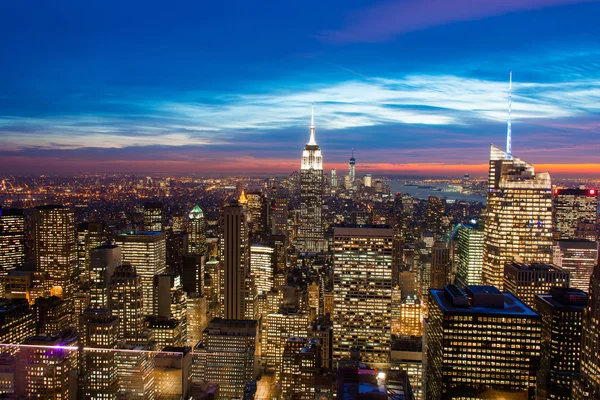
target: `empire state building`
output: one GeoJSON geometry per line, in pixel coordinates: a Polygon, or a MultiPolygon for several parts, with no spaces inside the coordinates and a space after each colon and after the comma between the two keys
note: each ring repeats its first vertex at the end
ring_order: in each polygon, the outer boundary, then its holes
{"type": "Polygon", "coordinates": [[[321,150],[316,141],[315,137],[314,110],[313,111],[310,130],[310,138],[303,151],[301,163],[300,189],[301,193],[300,198],[301,202],[297,244],[300,252],[317,252],[324,251],[325,245],[322,219],[323,168],[321,150]]]}

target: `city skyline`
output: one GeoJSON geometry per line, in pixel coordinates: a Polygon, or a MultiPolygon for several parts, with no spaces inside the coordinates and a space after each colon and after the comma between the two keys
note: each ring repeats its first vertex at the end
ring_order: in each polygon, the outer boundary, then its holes
{"type": "Polygon", "coordinates": [[[3,5],[0,20],[3,46],[12,62],[0,65],[0,173],[20,174],[96,172],[120,173],[289,173],[299,169],[299,150],[307,141],[311,103],[315,103],[315,121],[324,158],[324,170],[347,171],[350,154],[355,149],[357,177],[373,172],[406,175],[485,175],[489,143],[504,147],[507,114],[508,74],[513,70],[513,151],[555,177],[576,175],[600,176],[598,125],[600,78],[596,67],[600,61],[593,18],[600,10],[598,1],[549,0],[469,2],[400,1],[358,4],[354,10],[340,4],[264,5],[236,4],[236,14],[217,4],[184,4],[166,11],[154,3],[74,7],[43,5],[28,11],[19,3],[3,5]]]}

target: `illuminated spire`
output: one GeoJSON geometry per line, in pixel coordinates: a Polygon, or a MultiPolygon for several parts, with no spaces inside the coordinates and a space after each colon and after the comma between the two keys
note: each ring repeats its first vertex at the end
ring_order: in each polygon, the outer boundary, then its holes
{"type": "Polygon", "coordinates": [[[315,137],[315,133],[314,114],[314,105],[313,103],[312,108],[311,122],[310,131],[310,136],[309,141],[307,144],[307,145],[316,146],[317,144],[315,137]]]}
{"type": "Polygon", "coordinates": [[[509,87],[508,104],[508,117],[507,134],[506,151],[508,160],[512,158],[512,146],[511,141],[512,143],[511,120],[512,95],[512,70],[510,73],[509,87]]]}
{"type": "Polygon", "coordinates": [[[241,204],[247,204],[248,202],[247,198],[246,198],[244,190],[242,188],[242,191],[238,201],[241,204]]]}

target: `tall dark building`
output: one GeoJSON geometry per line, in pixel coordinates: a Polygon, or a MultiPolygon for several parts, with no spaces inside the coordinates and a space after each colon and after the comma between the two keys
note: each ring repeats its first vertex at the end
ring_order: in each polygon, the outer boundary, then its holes
{"type": "Polygon", "coordinates": [[[537,376],[537,387],[538,399],[556,399],[567,400],[571,399],[572,383],[579,373],[580,367],[582,323],[583,312],[588,302],[588,295],[579,289],[553,288],[550,294],[537,295],[535,299],[536,308],[542,319],[541,363],[537,376]]]}
{"type": "Polygon", "coordinates": [[[598,194],[596,189],[562,189],[556,188],[553,192],[553,235],[555,240],[572,239],[580,239],[597,240],[597,218],[598,194]]]}
{"type": "Polygon", "coordinates": [[[426,221],[426,228],[435,234],[439,236],[442,232],[442,220],[444,212],[444,205],[442,201],[439,197],[433,196],[428,196],[427,208],[425,217],[426,221]]]}
{"type": "Polygon", "coordinates": [[[67,300],[71,300],[74,293],[74,282],[77,252],[75,233],[75,218],[73,210],[60,205],[37,206],[34,217],[34,242],[36,269],[42,276],[42,285],[46,296],[54,295],[67,300]]]}
{"type": "Polygon", "coordinates": [[[273,201],[271,213],[271,221],[272,228],[271,235],[287,235],[288,225],[288,198],[283,196],[277,196],[273,201]]]}
{"type": "Polygon", "coordinates": [[[5,297],[5,277],[9,271],[23,264],[25,260],[25,225],[23,209],[0,209],[0,297],[5,297]]]}
{"type": "Polygon", "coordinates": [[[485,226],[483,269],[482,273],[483,283],[495,286],[502,290],[504,282],[503,277],[505,264],[511,262],[516,256],[523,262],[552,262],[552,196],[550,175],[546,173],[536,173],[534,166],[492,145],[490,151],[490,157],[487,200],[487,216],[485,226]]]}
{"type": "Polygon", "coordinates": [[[600,266],[597,264],[590,280],[588,305],[584,311],[583,318],[581,350],[581,366],[579,378],[573,384],[573,391],[572,396],[574,400],[595,399],[600,399],[600,266]]]}
{"type": "Polygon", "coordinates": [[[266,240],[269,234],[267,230],[269,213],[269,203],[267,198],[259,192],[249,192],[246,194],[247,202],[246,209],[249,226],[249,238],[250,244],[260,243],[266,240]]]}
{"type": "Polygon", "coordinates": [[[310,138],[304,149],[301,162],[300,185],[300,211],[297,244],[298,250],[302,252],[322,252],[325,248],[324,231],[322,218],[323,196],[323,164],[321,150],[316,141],[315,136],[314,113],[310,130],[310,138]]]}
{"type": "Polygon", "coordinates": [[[133,266],[128,264],[124,264],[116,267],[112,275],[110,285],[110,298],[109,307],[113,316],[118,317],[117,338],[123,340],[130,342],[140,342],[143,340],[144,320],[144,301],[142,285],[142,279],[133,266]]]}
{"type": "Polygon", "coordinates": [[[85,222],[77,224],[77,263],[76,278],[82,282],[88,282],[90,278],[90,254],[91,250],[106,243],[107,238],[105,225],[102,223],[85,222]]]}
{"type": "Polygon", "coordinates": [[[442,288],[449,283],[451,270],[452,266],[450,254],[450,248],[447,243],[439,242],[435,242],[431,250],[432,251],[430,276],[430,288],[442,288]]]}
{"type": "Polygon", "coordinates": [[[221,303],[223,310],[223,315],[225,319],[244,319],[245,315],[245,296],[247,291],[246,284],[246,278],[248,274],[249,262],[248,230],[246,220],[246,215],[243,207],[236,200],[223,208],[221,212],[221,266],[220,281],[221,303]]]}
{"type": "Polygon", "coordinates": [[[441,289],[430,289],[429,294],[429,314],[427,330],[427,365],[426,382],[427,400],[454,399],[497,399],[502,398],[535,400],[536,373],[539,365],[541,325],[540,316],[510,293],[503,293],[491,286],[467,286],[465,292],[453,284],[441,289]]]}
{"type": "Polygon", "coordinates": [[[146,202],[144,205],[144,230],[148,232],[162,232],[164,225],[164,208],[163,203],[159,202],[146,202]]]}

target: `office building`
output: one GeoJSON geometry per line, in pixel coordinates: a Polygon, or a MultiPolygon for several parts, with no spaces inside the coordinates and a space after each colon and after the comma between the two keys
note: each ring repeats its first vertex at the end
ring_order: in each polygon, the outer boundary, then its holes
{"type": "Polygon", "coordinates": [[[600,398],[600,266],[596,266],[590,280],[588,305],[584,310],[583,317],[581,351],[581,365],[579,377],[573,383],[573,388],[572,397],[574,400],[595,399],[600,398]]]}
{"type": "Polygon", "coordinates": [[[203,341],[194,350],[194,375],[196,379],[219,384],[219,398],[241,398],[248,382],[256,378],[256,367],[255,352],[257,351],[258,329],[257,321],[251,320],[230,320],[215,318],[209,324],[203,334],[203,341]]]}
{"type": "Polygon", "coordinates": [[[202,338],[203,331],[207,327],[208,323],[207,313],[208,313],[206,297],[197,293],[190,293],[187,297],[187,304],[186,308],[187,318],[187,346],[194,347],[202,338]]]}
{"type": "Polygon", "coordinates": [[[177,346],[170,346],[165,348],[163,353],[158,353],[154,359],[154,379],[157,399],[189,399],[190,378],[192,367],[192,355],[189,347],[177,346]]]}
{"type": "Polygon", "coordinates": [[[5,279],[9,272],[15,268],[24,264],[25,260],[25,223],[23,209],[0,209],[0,298],[5,296],[5,279]]]}
{"type": "Polygon", "coordinates": [[[0,343],[5,343],[16,344],[23,343],[24,340],[35,335],[36,331],[35,314],[26,300],[20,299],[10,300],[0,299],[0,343]]]}
{"type": "Polygon", "coordinates": [[[482,284],[483,254],[484,246],[484,230],[471,225],[461,225],[458,229],[457,234],[458,238],[456,248],[455,258],[456,268],[456,282],[460,287],[482,284]]]}
{"type": "Polygon", "coordinates": [[[288,198],[283,196],[276,196],[273,202],[274,203],[271,211],[272,227],[272,235],[285,237],[288,233],[288,198]]]}
{"type": "Polygon", "coordinates": [[[363,183],[365,187],[370,188],[372,185],[372,176],[369,174],[368,174],[363,177],[363,183]]]}
{"type": "Polygon", "coordinates": [[[130,344],[123,342],[119,342],[115,358],[117,367],[118,399],[152,400],[156,399],[156,394],[154,376],[154,360],[155,354],[149,346],[130,344]]]}
{"type": "Polygon", "coordinates": [[[354,183],[356,179],[356,172],[355,167],[356,161],[353,155],[353,148],[352,151],[352,155],[349,161],[349,177],[351,185],[354,185],[354,183]]]}
{"type": "Polygon", "coordinates": [[[569,272],[553,264],[537,263],[519,263],[513,262],[505,265],[504,282],[504,290],[513,294],[523,302],[529,306],[535,309],[535,296],[541,294],[548,294],[553,287],[569,287],[569,272]]]}
{"type": "Polygon", "coordinates": [[[427,229],[432,232],[436,235],[440,235],[442,232],[444,209],[444,203],[439,197],[435,196],[428,196],[427,206],[426,210],[425,219],[427,229]]]}
{"type": "Polygon", "coordinates": [[[582,239],[572,239],[568,240],[560,240],[555,242],[554,251],[554,264],[569,272],[570,276],[570,287],[579,289],[587,293],[589,286],[590,278],[593,272],[594,267],[598,259],[598,243],[594,241],[582,239]]]}
{"type": "Polygon", "coordinates": [[[578,289],[560,288],[552,288],[550,294],[537,295],[535,299],[536,309],[541,316],[542,326],[541,358],[540,367],[537,376],[537,391],[538,399],[550,399],[571,400],[572,384],[579,374],[580,366],[583,312],[588,302],[588,297],[586,293],[578,289]]]}
{"type": "Polygon", "coordinates": [[[280,374],[281,398],[293,398],[301,400],[311,400],[315,398],[315,378],[319,373],[321,365],[319,343],[318,339],[311,339],[295,337],[289,337],[286,341],[284,348],[280,374]]]}
{"type": "Polygon", "coordinates": [[[596,189],[569,189],[555,188],[553,192],[553,227],[554,231],[553,235],[555,240],[572,239],[580,239],[597,240],[597,218],[598,194],[596,189]]]}
{"type": "Polygon", "coordinates": [[[89,399],[116,399],[118,390],[117,379],[117,373],[116,352],[112,350],[117,348],[119,320],[107,310],[97,309],[87,309],[81,317],[83,330],[80,334],[81,344],[85,349],[82,355],[83,361],[82,369],[83,397],[89,399]]]}
{"type": "Polygon", "coordinates": [[[199,205],[195,205],[189,214],[188,227],[187,231],[188,235],[188,244],[187,253],[191,255],[205,255],[207,250],[206,241],[206,224],[203,210],[201,209],[199,205]]]}
{"type": "Polygon", "coordinates": [[[253,244],[250,249],[250,272],[253,277],[257,295],[263,294],[271,290],[274,284],[274,249],[270,246],[258,244],[253,244]]]}
{"type": "Polygon", "coordinates": [[[180,326],[182,341],[184,344],[187,340],[187,296],[181,285],[181,276],[170,274],[155,275],[154,284],[154,308],[153,315],[168,320],[173,319],[178,321],[180,326]]]}
{"type": "Polygon", "coordinates": [[[246,310],[246,294],[248,289],[246,279],[248,274],[249,260],[248,231],[244,207],[238,202],[234,201],[223,208],[221,212],[221,233],[222,237],[221,244],[220,292],[222,315],[227,319],[244,319],[246,310]]]}
{"type": "Polygon", "coordinates": [[[280,310],[280,312],[268,314],[264,320],[262,328],[262,353],[261,351],[262,360],[265,365],[278,371],[281,367],[282,357],[286,341],[288,337],[307,337],[307,330],[310,323],[310,314],[295,310],[291,311],[280,310]]]}
{"type": "Polygon", "coordinates": [[[164,205],[160,202],[146,202],[144,205],[144,230],[148,232],[162,232],[164,225],[164,205]]]}
{"type": "Polygon", "coordinates": [[[117,246],[121,247],[122,262],[130,264],[135,268],[136,272],[140,275],[143,293],[143,306],[145,315],[152,315],[153,311],[153,281],[155,275],[166,273],[166,237],[165,233],[157,232],[129,232],[118,236],[115,241],[117,246]]]}
{"type": "Polygon", "coordinates": [[[317,339],[319,342],[319,346],[321,353],[320,357],[321,363],[321,367],[326,368],[331,368],[333,364],[333,324],[329,315],[321,315],[312,320],[308,328],[307,337],[317,339]]]}
{"type": "Polygon", "coordinates": [[[184,346],[186,340],[183,334],[182,323],[176,319],[170,319],[163,317],[157,317],[153,316],[146,319],[148,329],[152,332],[152,336],[156,343],[157,350],[162,350],[166,347],[172,346],[177,347],[184,346]]]}
{"type": "Polygon", "coordinates": [[[464,398],[475,399],[498,398],[512,398],[535,399],[536,374],[539,364],[541,336],[541,319],[539,315],[513,295],[489,286],[467,286],[465,291],[454,285],[449,285],[442,289],[430,289],[429,310],[427,333],[427,352],[426,399],[431,400],[464,398]]]}
{"type": "Polygon", "coordinates": [[[90,278],[90,255],[91,250],[105,244],[107,238],[104,223],[97,223],[85,222],[77,224],[77,267],[76,276],[79,282],[88,282],[90,278]]]}
{"type": "Polygon", "coordinates": [[[16,355],[17,377],[17,383],[15,393],[19,398],[56,399],[76,399],[77,389],[77,351],[73,348],[77,346],[77,335],[58,335],[54,336],[42,335],[29,337],[16,355]]]}
{"type": "Polygon", "coordinates": [[[495,286],[502,291],[503,285],[504,265],[516,259],[521,262],[551,262],[552,256],[552,196],[550,175],[546,173],[536,173],[533,165],[509,154],[492,145],[490,155],[487,201],[487,213],[484,238],[484,256],[482,277],[485,284],[495,286]]]}
{"type": "Polygon", "coordinates": [[[37,326],[36,327],[37,334],[53,336],[61,333],[69,327],[73,325],[73,311],[71,308],[69,303],[55,296],[44,298],[37,298],[34,305],[37,326]]]}
{"type": "Polygon", "coordinates": [[[410,295],[400,300],[399,308],[397,311],[399,322],[397,325],[397,329],[391,333],[398,335],[422,336],[423,332],[423,304],[419,297],[415,295],[410,295]]]}
{"type": "Polygon", "coordinates": [[[269,208],[269,203],[267,198],[259,192],[248,192],[246,195],[248,201],[246,207],[247,216],[249,224],[249,240],[251,244],[263,242],[267,239],[270,232],[268,232],[269,208]]]}
{"type": "Polygon", "coordinates": [[[336,169],[332,169],[331,172],[331,179],[330,186],[335,189],[337,189],[338,185],[338,180],[337,173],[336,169]]]}
{"type": "Polygon", "coordinates": [[[314,112],[310,129],[310,138],[304,149],[301,162],[300,183],[300,210],[298,231],[297,238],[297,247],[300,252],[322,252],[325,248],[324,231],[322,218],[323,198],[323,163],[321,150],[316,141],[315,136],[314,112]]]}
{"type": "Polygon", "coordinates": [[[448,244],[443,242],[435,242],[431,250],[432,254],[431,260],[430,281],[430,288],[442,288],[450,282],[450,277],[452,270],[452,264],[450,254],[450,248],[448,244]]]}
{"type": "Polygon", "coordinates": [[[396,370],[405,371],[408,377],[412,391],[415,400],[424,400],[424,374],[423,353],[423,338],[420,336],[401,336],[394,339],[391,346],[390,359],[391,369],[396,370]]]}
{"type": "Polygon", "coordinates": [[[90,306],[94,308],[105,309],[109,307],[109,292],[110,280],[115,270],[122,262],[121,248],[115,245],[107,244],[90,250],[90,277],[89,281],[90,287],[90,306]]]}
{"type": "Polygon", "coordinates": [[[117,339],[137,343],[144,338],[142,336],[144,328],[144,302],[141,276],[136,271],[135,267],[129,264],[124,264],[115,268],[110,283],[110,300],[109,307],[113,316],[118,317],[117,339]]]}
{"type": "Polygon", "coordinates": [[[388,227],[335,227],[334,232],[334,271],[333,284],[334,302],[332,318],[334,325],[334,359],[349,358],[351,347],[359,347],[364,361],[383,362],[387,360],[391,336],[390,326],[392,293],[393,247],[394,230],[388,227]]]}
{"type": "Polygon", "coordinates": [[[60,205],[48,205],[36,207],[34,217],[34,248],[36,268],[43,278],[42,283],[45,296],[54,295],[71,302],[74,291],[74,282],[76,266],[76,257],[75,218],[73,210],[60,205]]]}

